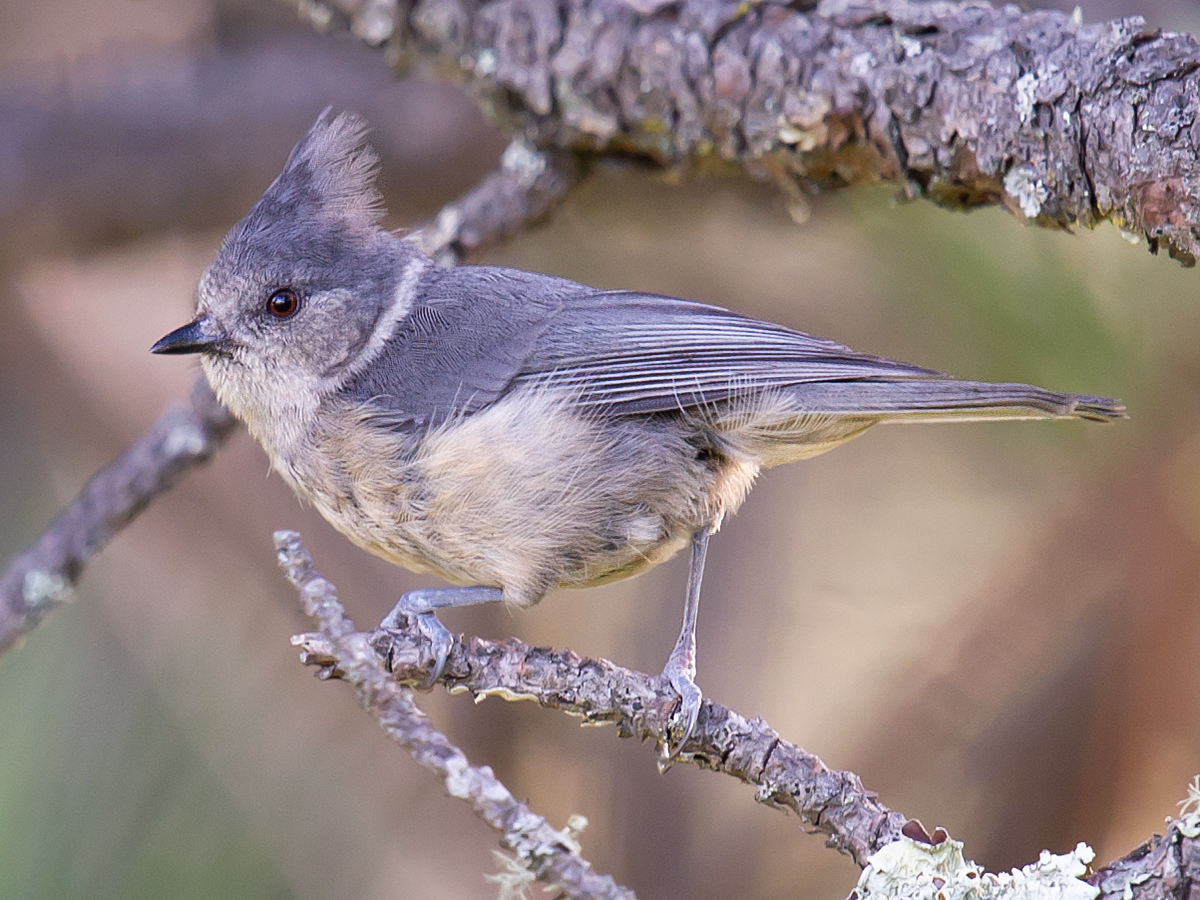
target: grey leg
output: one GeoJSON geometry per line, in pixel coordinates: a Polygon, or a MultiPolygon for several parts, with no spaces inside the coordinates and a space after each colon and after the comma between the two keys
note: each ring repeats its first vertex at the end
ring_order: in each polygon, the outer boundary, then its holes
{"type": "Polygon", "coordinates": [[[498,588],[482,586],[470,586],[413,590],[403,595],[392,610],[381,622],[379,628],[383,630],[398,630],[401,621],[415,616],[418,629],[430,640],[434,647],[435,663],[425,687],[431,687],[442,675],[453,641],[451,634],[435,616],[434,611],[445,608],[474,605],[503,600],[503,591],[498,588]]]}
{"type": "Polygon", "coordinates": [[[702,700],[702,694],[695,682],[696,668],[696,628],[701,585],[708,543],[712,530],[706,525],[693,535],[689,577],[682,629],[661,675],[680,694],[681,706],[677,717],[683,727],[682,735],[672,750],[665,741],[662,749],[663,761],[667,763],[676,758],[694,731],[702,700]]]}

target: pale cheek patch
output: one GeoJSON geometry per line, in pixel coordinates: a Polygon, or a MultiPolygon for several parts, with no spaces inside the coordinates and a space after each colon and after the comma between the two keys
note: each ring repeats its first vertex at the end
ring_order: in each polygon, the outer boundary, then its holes
{"type": "Polygon", "coordinates": [[[355,375],[362,372],[376,360],[402,320],[412,308],[421,276],[433,264],[427,259],[419,255],[412,259],[403,270],[389,305],[381,314],[364,346],[357,357],[340,377],[339,386],[355,375]]]}
{"type": "Polygon", "coordinates": [[[282,470],[288,468],[286,462],[309,434],[321,396],[314,379],[301,372],[268,372],[254,357],[234,362],[220,357],[202,356],[201,366],[217,398],[244,423],[253,436],[264,448],[275,466],[282,470]]]}

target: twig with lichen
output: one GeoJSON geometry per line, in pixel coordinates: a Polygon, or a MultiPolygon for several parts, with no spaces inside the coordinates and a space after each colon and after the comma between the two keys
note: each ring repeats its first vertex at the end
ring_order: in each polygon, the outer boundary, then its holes
{"type": "MultiPolygon", "coordinates": [[[[513,853],[523,869],[542,882],[575,900],[633,900],[633,893],[615,883],[611,877],[598,874],[580,854],[575,832],[552,829],[545,819],[517,800],[487,767],[471,767],[464,753],[431,725],[413,701],[411,691],[395,682],[370,644],[369,635],[356,632],[338,600],[334,586],[319,574],[295,532],[281,531],[274,535],[280,564],[291,583],[298,589],[304,611],[318,622],[323,640],[338,661],[339,675],[353,687],[363,707],[375,715],[383,729],[421,765],[443,781],[449,795],[469,803],[477,816],[500,834],[502,844],[513,853]]],[[[520,873],[510,872],[508,882],[520,883],[520,873]]]]}
{"type": "MultiPolygon", "coordinates": [[[[961,845],[939,827],[930,834],[920,822],[885,807],[854,773],[830,769],[817,757],[786,741],[762,719],[749,720],[711,700],[705,700],[694,732],[675,759],[731,775],[755,787],[755,800],[797,814],[810,829],[826,836],[828,845],[850,856],[863,870],[856,896],[969,897],[975,900],[1034,900],[1048,898],[1147,900],[1182,896],[1178,886],[1200,886],[1200,788],[1192,787],[1180,818],[1170,823],[1167,838],[1158,836],[1120,860],[1089,873],[1092,850],[1082,843],[1068,855],[1049,854],[1011,874],[990,874],[964,858],[961,845]]],[[[526,700],[579,717],[589,723],[613,723],[620,736],[665,741],[678,695],[661,678],[561,650],[531,647],[513,638],[500,642],[456,636],[440,680],[448,689],[510,700],[526,700]]],[[[364,653],[377,655],[371,669],[400,684],[425,685],[434,660],[431,642],[417,626],[401,623],[400,628],[355,635],[350,655],[326,630],[293,636],[304,664],[317,667],[320,678],[351,678],[364,653]]],[[[279,533],[277,541],[286,541],[290,553],[304,553],[294,532],[279,533]]]]}

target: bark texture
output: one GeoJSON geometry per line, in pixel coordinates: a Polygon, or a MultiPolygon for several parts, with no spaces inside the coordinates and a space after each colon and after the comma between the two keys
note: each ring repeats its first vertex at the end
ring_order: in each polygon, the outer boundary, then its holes
{"type": "Polygon", "coordinates": [[[300,9],[321,28],[343,23],[367,42],[383,47],[395,68],[460,80],[499,123],[537,146],[641,155],[667,167],[729,162],[758,177],[772,177],[789,192],[878,180],[897,181],[906,193],[956,208],[1001,203],[1021,219],[1056,228],[1092,227],[1106,220],[1190,265],[1200,250],[1200,123],[1197,117],[1200,47],[1191,35],[1148,31],[1139,17],[1089,25],[1059,12],[996,7],[974,0],[824,0],[814,5],[774,0],[346,0],[305,2],[300,9]]]}
{"type": "MultiPolygon", "coordinates": [[[[682,747],[677,760],[728,774],[754,787],[756,801],[797,814],[805,825],[826,836],[828,845],[851,857],[862,868],[879,849],[903,836],[919,843],[938,845],[950,836],[940,827],[930,834],[921,823],[885,806],[853,772],[831,769],[820,758],[787,741],[760,718],[749,719],[717,703],[705,699],[693,736],[682,747]]],[[[571,651],[532,647],[513,638],[500,642],[457,635],[440,680],[448,689],[510,700],[527,700],[580,717],[587,723],[614,723],[619,736],[667,742],[678,694],[659,677],[621,667],[608,661],[583,658],[571,651]]],[[[367,671],[375,693],[383,693],[382,682],[424,686],[434,661],[431,645],[414,622],[368,634],[352,634],[331,584],[317,575],[295,532],[278,532],[276,539],[281,561],[311,614],[320,605],[321,632],[293,636],[304,664],[317,667],[320,678],[349,680],[361,694],[367,671]]],[[[1099,889],[1099,898],[1155,900],[1190,897],[1200,881],[1200,813],[1192,811],[1169,823],[1167,836],[1156,835],[1126,856],[1092,872],[1087,880],[1099,889]]],[[[364,703],[390,732],[389,707],[364,697],[364,703]]]]}

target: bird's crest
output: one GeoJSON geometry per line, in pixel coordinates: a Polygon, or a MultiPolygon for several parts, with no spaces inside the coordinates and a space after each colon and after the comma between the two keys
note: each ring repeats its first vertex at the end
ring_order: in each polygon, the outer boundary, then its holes
{"type": "Polygon", "coordinates": [[[280,227],[287,230],[301,229],[306,226],[341,227],[356,232],[374,230],[383,215],[382,199],[376,187],[379,157],[367,141],[368,125],[356,114],[345,112],[335,116],[326,107],[291,153],[283,170],[236,229],[242,239],[252,240],[280,227]]]}

